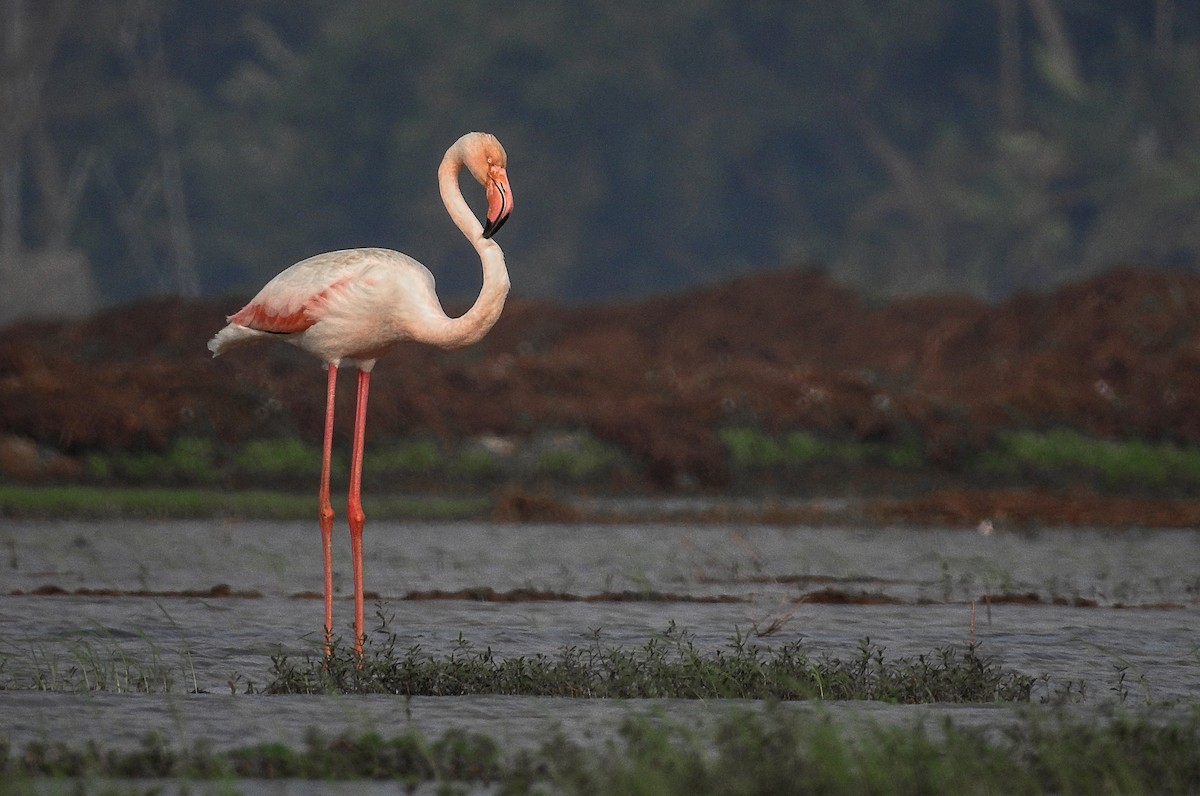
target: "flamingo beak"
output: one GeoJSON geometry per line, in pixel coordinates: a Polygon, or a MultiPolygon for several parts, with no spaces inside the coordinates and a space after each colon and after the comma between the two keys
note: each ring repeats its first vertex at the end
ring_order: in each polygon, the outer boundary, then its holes
{"type": "Polygon", "coordinates": [[[486,186],[487,207],[486,222],[483,232],[483,237],[488,240],[496,233],[509,217],[513,204],[513,199],[505,168],[500,166],[492,166],[489,170],[486,186]]]}

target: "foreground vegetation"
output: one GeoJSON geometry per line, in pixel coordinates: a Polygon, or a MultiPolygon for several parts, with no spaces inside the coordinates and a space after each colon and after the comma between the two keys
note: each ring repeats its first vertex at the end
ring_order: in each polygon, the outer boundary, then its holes
{"type": "Polygon", "coordinates": [[[218,751],[202,746],[178,751],[157,737],[147,738],[139,750],[114,750],[93,743],[79,749],[51,742],[32,743],[19,750],[0,744],[0,793],[16,793],[35,778],[232,780],[239,779],[397,780],[402,783],[491,784],[498,793],[627,794],[862,793],[1194,793],[1200,786],[1200,713],[1168,725],[1120,716],[1109,722],[1030,715],[1006,728],[966,729],[948,722],[936,728],[880,726],[851,730],[828,719],[798,714],[774,706],[761,711],[737,711],[700,728],[645,714],[628,717],[608,744],[586,747],[560,735],[527,749],[505,750],[488,736],[453,729],[430,741],[412,732],[389,740],[374,734],[329,739],[313,732],[301,750],[272,743],[218,751]]]}
{"type": "Polygon", "coordinates": [[[746,699],[800,700],[819,699],[873,700],[894,703],[959,702],[963,703],[1028,702],[1036,679],[1002,668],[970,646],[964,653],[950,647],[911,659],[887,659],[883,648],[862,640],[858,655],[848,659],[809,656],[799,641],[766,648],[735,635],[727,649],[705,654],[696,648],[690,635],[674,625],[639,648],[629,649],[606,646],[597,637],[586,647],[567,646],[555,654],[501,659],[462,640],[445,658],[426,655],[417,645],[402,652],[396,649],[397,637],[387,629],[387,619],[381,616],[381,630],[369,637],[362,656],[337,639],[327,655],[316,651],[296,661],[284,655],[274,656],[268,693],[374,693],[436,696],[486,694],[615,698],[746,699]]]}
{"type": "MultiPolygon", "coordinates": [[[[434,695],[515,694],[565,697],[754,699],[758,705],[727,704],[686,725],[654,709],[634,707],[606,741],[580,742],[559,733],[506,746],[492,737],[460,728],[431,739],[413,731],[389,739],[374,733],[332,737],[312,730],[299,748],[272,743],[217,749],[208,742],[177,748],[157,734],[145,737],[138,748],[106,748],[101,740],[77,746],[47,738],[17,746],[0,739],[0,795],[37,790],[44,777],[72,781],[82,787],[158,790],[156,781],[236,783],[250,779],[393,780],[408,788],[431,783],[446,793],[484,784],[497,793],[627,794],[844,793],[1194,793],[1200,785],[1200,710],[1180,706],[1166,714],[1123,713],[1124,683],[1120,676],[1113,700],[1082,717],[1062,706],[1083,697],[1072,685],[1040,710],[1029,704],[1035,679],[995,665],[973,645],[963,652],[950,648],[912,659],[887,659],[883,649],[863,640],[858,654],[847,659],[809,656],[797,643],[762,648],[736,635],[724,650],[698,651],[689,634],[673,625],[643,646],[630,649],[605,646],[598,638],[584,647],[565,647],[556,655],[502,660],[461,640],[446,656],[426,655],[416,647],[400,652],[382,611],[378,629],[369,636],[362,657],[337,637],[327,655],[318,647],[297,661],[283,654],[273,657],[269,683],[259,688],[236,675],[229,687],[243,686],[248,700],[281,693],[434,695]],[[919,703],[1017,703],[985,727],[911,721],[888,725],[838,720],[820,708],[796,709],[795,701],[824,699],[919,703]]],[[[102,631],[93,631],[74,639],[68,664],[58,664],[43,650],[33,657],[40,676],[18,683],[13,651],[0,652],[0,689],[22,688],[172,694],[177,666],[148,640],[149,658],[102,631]]],[[[182,664],[188,689],[196,687],[187,650],[182,664]]]]}
{"type": "MultiPolygon", "coordinates": [[[[972,645],[964,651],[949,646],[915,658],[887,658],[884,648],[862,639],[857,654],[846,659],[811,655],[800,641],[765,646],[736,633],[723,650],[698,650],[690,633],[674,624],[639,647],[626,648],[603,644],[598,632],[586,646],[565,646],[556,654],[502,658],[461,638],[447,655],[428,655],[418,645],[399,651],[387,617],[379,611],[380,627],[367,636],[361,656],[342,637],[334,637],[327,654],[320,644],[297,658],[282,652],[273,655],[266,685],[257,685],[243,672],[229,679],[229,688],[251,694],[384,694],[412,696],[508,695],[632,699],[864,700],[909,704],[952,703],[1028,703],[1039,679],[1001,667],[972,645]]],[[[62,655],[46,649],[0,649],[0,690],[133,693],[174,693],[179,682],[192,693],[200,692],[190,650],[168,655],[147,639],[136,650],[99,629],[72,638],[62,655]]],[[[1080,692],[1070,684],[1063,693],[1069,697],[1080,692]]]]}

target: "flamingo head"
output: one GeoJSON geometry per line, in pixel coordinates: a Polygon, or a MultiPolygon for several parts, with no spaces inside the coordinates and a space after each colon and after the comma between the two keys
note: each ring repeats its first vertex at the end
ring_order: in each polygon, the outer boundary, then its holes
{"type": "Polygon", "coordinates": [[[486,222],[483,233],[485,239],[492,237],[508,219],[513,205],[513,198],[506,171],[507,155],[502,145],[493,135],[486,133],[468,133],[459,140],[463,163],[479,183],[485,187],[487,201],[486,222]]]}

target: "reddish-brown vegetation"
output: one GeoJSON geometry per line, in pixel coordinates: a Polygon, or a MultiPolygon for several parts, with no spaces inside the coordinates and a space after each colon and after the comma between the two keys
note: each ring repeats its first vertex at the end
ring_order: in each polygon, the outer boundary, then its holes
{"type": "MultiPolygon", "coordinates": [[[[769,432],[803,428],[870,441],[919,436],[936,466],[953,467],[998,429],[1066,426],[1104,435],[1200,442],[1200,276],[1124,269],[1044,294],[1022,294],[996,306],[957,296],[908,298],[876,306],[815,269],[765,273],[676,295],[623,304],[565,307],[514,299],[489,337],[473,349],[450,353],[414,346],[398,347],[376,369],[370,424],[375,439],[425,432],[450,437],[494,433],[520,436],[540,428],[584,429],[633,453],[655,485],[671,487],[684,481],[712,488],[727,482],[727,458],[714,433],[724,424],[755,425],[769,432]]],[[[120,307],[79,322],[16,324],[0,334],[0,432],[68,453],[126,447],[162,448],[178,435],[214,435],[234,443],[258,436],[295,432],[316,441],[322,421],[323,381],[316,362],[286,346],[263,345],[212,360],[204,345],[238,301],[158,299],[120,307]]],[[[348,419],[353,390],[344,386],[338,401],[340,416],[348,419]]],[[[542,509],[516,502],[509,506],[514,516],[542,509]]],[[[952,517],[976,516],[947,504],[952,517]]]]}

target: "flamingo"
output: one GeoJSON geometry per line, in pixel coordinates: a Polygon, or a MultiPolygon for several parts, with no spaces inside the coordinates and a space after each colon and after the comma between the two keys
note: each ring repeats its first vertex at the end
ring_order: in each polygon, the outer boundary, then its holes
{"type": "Polygon", "coordinates": [[[353,575],[355,651],[361,657],[363,640],[363,595],[362,536],[365,519],[361,504],[361,479],[370,375],[377,359],[401,341],[413,341],[451,350],[476,343],[491,329],[501,314],[510,285],[503,252],[492,237],[508,218],[514,204],[507,174],[507,153],[492,134],[473,132],[462,136],[448,149],[438,169],[439,190],[449,216],[479,254],[483,272],[482,290],[472,307],[459,318],[448,318],[437,296],[434,277],[423,265],[405,254],[383,248],[359,248],[319,254],[292,265],[268,282],[248,304],[227,318],[228,324],[207,343],[214,357],[241,345],[269,339],[290,343],[320,358],[327,372],[326,402],[318,515],[323,547],[325,648],[328,655],[332,634],[332,530],[334,515],[330,500],[331,451],[337,369],[345,362],[357,365],[357,390],[347,514],[350,531],[353,575]],[[486,189],[486,224],[481,225],[463,198],[457,179],[463,166],[486,189]]]}

